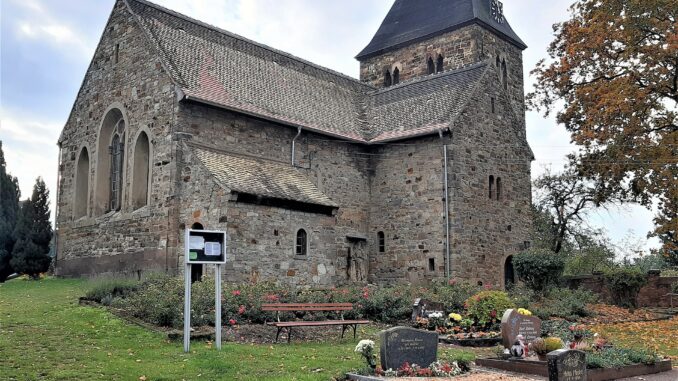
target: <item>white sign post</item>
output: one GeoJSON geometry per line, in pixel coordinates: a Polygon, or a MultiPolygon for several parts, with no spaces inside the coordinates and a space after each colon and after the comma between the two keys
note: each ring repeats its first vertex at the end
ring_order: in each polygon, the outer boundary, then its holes
{"type": "Polygon", "coordinates": [[[222,284],[221,281],[221,265],[226,262],[226,233],[222,231],[193,230],[187,229],[185,237],[185,267],[184,271],[185,281],[184,329],[184,350],[187,354],[190,350],[191,310],[191,266],[194,264],[213,264],[215,268],[215,329],[216,345],[217,349],[221,349],[221,320],[222,316],[221,305],[222,284]]]}

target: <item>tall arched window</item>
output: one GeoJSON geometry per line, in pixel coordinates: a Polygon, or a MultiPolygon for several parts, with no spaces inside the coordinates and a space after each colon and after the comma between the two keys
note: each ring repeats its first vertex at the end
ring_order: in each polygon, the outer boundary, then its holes
{"type": "Polygon", "coordinates": [[[391,74],[389,70],[386,70],[384,74],[384,87],[388,87],[392,85],[392,79],[391,74]]]}
{"type": "Polygon", "coordinates": [[[444,69],[444,61],[443,56],[439,54],[437,59],[436,72],[439,73],[443,71],[444,69]]]}
{"type": "Polygon", "coordinates": [[[295,254],[300,256],[304,256],[307,255],[308,245],[308,239],[306,231],[303,229],[299,229],[297,232],[296,237],[295,254]]]}
{"type": "Polygon", "coordinates": [[[428,74],[434,74],[435,72],[435,65],[432,57],[429,57],[427,61],[427,70],[428,74]]]}
{"type": "Polygon", "coordinates": [[[500,177],[497,177],[496,180],[496,196],[497,200],[500,200],[502,196],[502,181],[500,177]]]}
{"type": "Polygon", "coordinates": [[[119,210],[122,203],[123,183],[125,156],[125,123],[123,114],[119,108],[112,108],[104,117],[99,133],[96,149],[96,159],[94,203],[93,204],[94,215],[101,215],[112,210],[119,210]]]}
{"type": "Polygon", "coordinates": [[[110,189],[109,210],[116,211],[121,209],[123,175],[124,155],[124,147],[125,125],[124,120],[120,120],[117,124],[113,134],[109,150],[111,158],[110,175],[110,189]]]}
{"type": "Polygon", "coordinates": [[[79,155],[76,168],[75,188],[74,209],[74,218],[77,219],[87,215],[89,199],[89,186],[90,166],[89,155],[87,149],[83,147],[79,155]]]}
{"type": "Polygon", "coordinates": [[[504,277],[505,289],[510,289],[515,283],[515,273],[513,263],[513,256],[509,256],[508,258],[507,256],[504,266],[504,277]]]}
{"type": "Polygon", "coordinates": [[[384,232],[381,231],[377,233],[378,239],[378,247],[379,253],[384,253],[385,251],[385,236],[384,232]]]}
{"type": "MultiPolygon", "coordinates": [[[[198,282],[203,280],[202,279],[204,270],[204,265],[202,264],[193,264],[189,267],[191,267],[191,279],[192,283],[198,282]]],[[[202,224],[198,222],[195,222],[191,227],[192,230],[204,230],[204,228],[202,224]]]]}
{"type": "Polygon", "coordinates": [[[499,55],[497,55],[496,58],[496,65],[497,69],[500,69],[501,63],[501,61],[499,55]]]}
{"type": "Polygon", "coordinates": [[[399,69],[396,67],[393,72],[393,85],[397,85],[399,82],[399,69]]]}
{"type": "Polygon", "coordinates": [[[506,90],[508,87],[508,82],[507,65],[505,59],[503,59],[501,64],[502,76],[503,85],[506,90]]]}
{"type": "Polygon", "coordinates": [[[493,175],[490,175],[489,178],[489,199],[493,199],[494,197],[494,192],[495,180],[493,175]]]}
{"type": "Polygon", "coordinates": [[[148,203],[148,199],[150,180],[149,176],[150,164],[150,144],[148,136],[145,132],[141,132],[138,137],[135,146],[133,155],[134,159],[133,164],[132,199],[134,209],[138,209],[147,205],[148,203]]]}

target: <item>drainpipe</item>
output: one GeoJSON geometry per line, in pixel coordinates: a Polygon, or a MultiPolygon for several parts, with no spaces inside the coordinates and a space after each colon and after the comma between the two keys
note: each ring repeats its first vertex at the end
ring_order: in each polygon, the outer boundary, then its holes
{"type": "Polygon", "coordinates": [[[298,127],[298,131],[297,135],[293,138],[292,142],[291,153],[291,161],[292,167],[295,167],[296,166],[295,161],[295,144],[296,140],[300,135],[302,130],[301,127],[298,127]]]}
{"type": "Polygon", "coordinates": [[[446,249],[445,258],[445,265],[446,277],[449,282],[450,278],[451,270],[450,245],[450,235],[449,212],[449,203],[448,180],[448,148],[443,139],[443,130],[440,128],[439,133],[440,138],[443,143],[444,172],[444,183],[443,183],[445,199],[445,220],[446,240],[445,251],[446,249]]]}

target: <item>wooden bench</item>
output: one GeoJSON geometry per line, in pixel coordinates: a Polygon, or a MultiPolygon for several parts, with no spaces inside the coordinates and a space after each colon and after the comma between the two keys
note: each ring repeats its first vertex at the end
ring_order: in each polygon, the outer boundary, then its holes
{"type": "Polygon", "coordinates": [[[262,304],[262,311],[271,312],[276,312],[276,322],[267,322],[264,324],[277,327],[276,342],[277,342],[282,331],[287,331],[288,343],[290,342],[292,328],[297,327],[339,326],[342,326],[341,337],[342,339],[347,328],[352,327],[354,332],[354,340],[356,336],[357,325],[365,324],[369,324],[370,320],[344,320],[343,312],[353,310],[353,305],[350,303],[276,303],[272,304],[262,304]],[[280,321],[280,313],[283,312],[341,312],[341,320],[307,321],[280,321]]]}

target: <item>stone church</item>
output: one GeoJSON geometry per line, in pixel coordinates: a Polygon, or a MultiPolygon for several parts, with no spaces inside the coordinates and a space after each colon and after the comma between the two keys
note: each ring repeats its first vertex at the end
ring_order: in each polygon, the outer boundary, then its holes
{"type": "MultiPolygon", "coordinates": [[[[531,189],[530,166],[534,156],[526,140],[522,51],[527,48],[504,17],[502,3],[496,0],[396,0],[371,42],[357,56],[361,72],[358,80],[142,0],[117,0],[61,135],[57,203],[57,276],[123,275],[138,276],[152,272],[181,273],[184,261],[184,230],[189,228],[227,231],[228,241],[224,279],[237,282],[273,280],[285,284],[321,287],[351,283],[425,283],[450,278],[500,286],[513,279],[511,256],[529,246],[531,189]]],[[[212,270],[194,266],[194,278],[212,270]]]]}

